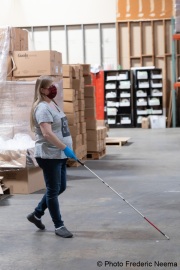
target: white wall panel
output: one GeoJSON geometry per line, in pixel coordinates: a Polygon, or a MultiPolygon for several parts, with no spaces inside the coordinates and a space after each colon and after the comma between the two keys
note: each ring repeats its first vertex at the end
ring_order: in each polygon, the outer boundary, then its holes
{"type": "Polygon", "coordinates": [[[4,25],[17,26],[21,27],[24,26],[31,26],[56,25],[75,24],[103,23],[116,22],[116,0],[56,0],[1,0],[0,3],[2,8],[0,8],[0,25],[4,25]]]}
{"type": "Polygon", "coordinates": [[[83,63],[83,46],[82,33],[81,26],[69,26],[67,27],[68,41],[68,62],[72,64],[81,63],[83,63]]]}
{"type": "Polygon", "coordinates": [[[58,27],[51,27],[51,49],[54,50],[58,51],[62,53],[62,60],[64,64],[67,62],[67,58],[66,43],[65,28],[62,26],[58,27]]]}
{"type": "Polygon", "coordinates": [[[85,35],[85,55],[86,63],[91,63],[92,67],[93,66],[97,64],[97,65],[101,65],[100,47],[100,41],[99,30],[98,25],[86,25],[85,27],[84,25],[85,35]]]}
{"type": "Polygon", "coordinates": [[[116,69],[117,67],[117,54],[116,47],[117,49],[116,42],[116,31],[115,24],[109,24],[111,25],[104,24],[106,25],[102,25],[101,29],[102,33],[102,57],[103,65],[104,69],[110,68],[111,69],[116,69]]]}
{"type": "Polygon", "coordinates": [[[92,66],[96,65],[101,66],[104,68],[113,69],[117,69],[116,32],[115,23],[111,23],[109,24],[80,25],[66,26],[61,26],[39,27],[26,28],[29,32],[29,50],[48,50],[50,49],[58,51],[62,53],[62,58],[63,64],[70,63],[68,64],[87,63],[92,65],[92,66]]]}
{"type": "Polygon", "coordinates": [[[35,28],[34,31],[34,46],[35,50],[49,50],[49,36],[47,27],[42,27],[38,28],[35,28]]]}

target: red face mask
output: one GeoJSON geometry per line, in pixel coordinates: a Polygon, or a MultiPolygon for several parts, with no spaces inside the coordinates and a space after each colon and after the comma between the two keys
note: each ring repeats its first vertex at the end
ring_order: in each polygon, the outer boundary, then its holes
{"type": "Polygon", "coordinates": [[[57,89],[55,85],[51,85],[48,89],[49,90],[49,94],[46,96],[50,99],[56,98],[55,97],[57,94],[57,89]]]}

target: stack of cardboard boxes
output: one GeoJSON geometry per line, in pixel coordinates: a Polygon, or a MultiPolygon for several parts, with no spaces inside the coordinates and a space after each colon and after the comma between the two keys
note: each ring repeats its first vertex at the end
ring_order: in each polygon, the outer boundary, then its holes
{"type": "MultiPolygon", "coordinates": [[[[57,98],[56,99],[57,103],[61,106],[63,105],[62,98],[63,98],[62,75],[62,54],[59,52],[50,50],[44,51],[28,51],[28,31],[17,28],[2,28],[0,31],[0,49],[5,51],[5,45],[9,51],[9,55],[2,55],[5,57],[7,56],[8,65],[6,83],[0,84],[1,99],[0,102],[0,122],[1,134],[5,137],[7,133],[7,139],[9,139],[10,135],[14,136],[16,133],[21,132],[27,133],[31,135],[29,121],[30,112],[34,97],[35,83],[37,78],[42,75],[49,75],[56,81],[59,89],[57,98]]],[[[2,66],[0,61],[0,68],[2,69],[7,67],[2,66]]]]}
{"type": "MultiPolygon", "coordinates": [[[[86,134],[86,124],[84,114],[85,107],[84,98],[84,82],[82,70],[82,65],[63,65],[63,93],[64,101],[63,103],[64,111],[67,117],[71,135],[73,140],[73,148],[78,158],[81,159],[85,158],[87,153],[86,134]]],[[[69,166],[79,165],[72,160],[69,160],[68,163],[69,166]]]]}
{"type": "Polygon", "coordinates": [[[86,69],[84,73],[84,80],[85,88],[84,86],[85,104],[85,117],[86,121],[87,141],[87,157],[93,159],[99,158],[106,154],[106,144],[105,140],[107,131],[105,126],[99,126],[98,122],[96,119],[96,103],[95,92],[95,88],[92,84],[91,77],[90,68],[88,71],[86,67],[86,69]]]}
{"type": "MultiPolygon", "coordinates": [[[[59,88],[57,99],[58,104],[62,106],[63,91],[62,82],[62,53],[55,51],[28,51],[28,31],[17,28],[11,28],[6,31],[3,27],[0,31],[1,43],[0,48],[5,51],[5,44],[9,49],[9,55],[7,55],[8,66],[6,83],[0,84],[1,99],[0,102],[0,123],[1,131],[3,131],[3,137],[5,137],[7,132],[8,140],[10,134],[14,135],[19,132],[24,132],[31,135],[29,121],[30,112],[34,97],[35,82],[38,77],[42,75],[49,75],[53,77],[54,81],[56,81],[59,88]],[[9,32],[8,38],[6,37],[9,32]]],[[[6,68],[2,66],[0,62],[0,68],[6,68]]]]}
{"type": "MultiPolygon", "coordinates": [[[[73,139],[73,148],[76,154],[79,159],[86,159],[87,157],[93,159],[102,157],[105,153],[106,145],[105,141],[106,135],[106,126],[99,126],[96,117],[96,108],[95,89],[92,85],[91,75],[90,70],[90,65],[86,64],[81,64],[79,65],[63,65],[63,77],[64,107],[64,111],[67,116],[71,134],[73,139]]],[[[78,163],[71,160],[67,162],[71,166],[78,165],[78,163]]]]}
{"type": "MultiPolygon", "coordinates": [[[[26,133],[32,136],[30,129],[30,112],[34,97],[35,83],[36,79],[41,75],[51,75],[57,83],[59,90],[60,99],[58,95],[57,100],[58,104],[63,98],[62,76],[62,56],[60,52],[52,51],[28,51],[28,35],[27,31],[16,28],[12,28],[10,31],[9,39],[6,38],[6,42],[4,44],[0,34],[0,45],[3,44],[0,48],[1,49],[10,53],[4,53],[3,57],[7,56],[8,66],[7,76],[6,81],[0,82],[0,91],[1,95],[0,104],[0,135],[5,139],[12,139],[16,133],[26,133]],[[7,50],[4,49],[7,43],[7,50]]],[[[4,176],[4,182],[7,187],[10,188],[12,193],[30,193],[45,188],[42,172],[40,168],[32,167],[26,167],[17,169],[17,167],[10,166],[3,171],[3,166],[1,163],[1,175],[4,176]]],[[[2,64],[0,61],[0,67],[5,68],[2,64]]]]}
{"type": "Polygon", "coordinates": [[[62,55],[60,52],[48,50],[46,51],[28,51],[28,31],[18,28],[10,27],[12,28],[6,27],[8,28],[0,28],[0,52],[4,54],[3,57],[6,57],[6,51],[10,53],[7,56],[7,81],[15,80],[15,81],[19,80],[28,81],[36,80],[36,78],[42,75],[48,75],[62,78],[62,55]]]}
{"type": "MultiPolygon", "coordinates": [[[[16,66],[13,60],[13,52],[16,51],[27,51],[28,49],[28,32],[25,30],[18,28],[13,27],[8,31],[10,32],[9,35],[9,54],[7,58],[7,78],[8,82],[10,80],[11,82],[13,75],[13,70],[14,70],[16,66]]],[[[5,29],[0,29],[0,33],[2,33],[4,30],[5,29]]]]}

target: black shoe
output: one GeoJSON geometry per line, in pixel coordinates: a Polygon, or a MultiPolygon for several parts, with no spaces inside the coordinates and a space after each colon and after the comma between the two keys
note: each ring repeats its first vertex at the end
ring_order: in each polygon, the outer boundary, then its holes
{"type": "Polygon", "coordinates": [[[43,224],[42,224],[41,220],[37,219],[36,218],[34,214],[35,213],[32,213],[28,215],[27,218],[30,222],[35,224],[39,229],[44,230],[45,229],[45,225],[43,224]]]}
{"type": "Polygon", "coordinates": [[[64,238],[72,238],[73,236],[73,235],[70,231],[69,232],[65,226],[64,226],[60,227],[60,228],[55,230],[55,234],[64,238]]]}

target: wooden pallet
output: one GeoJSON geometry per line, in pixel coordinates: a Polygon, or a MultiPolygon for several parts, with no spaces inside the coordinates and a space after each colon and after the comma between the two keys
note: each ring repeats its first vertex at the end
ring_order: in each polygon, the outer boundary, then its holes
{"type": "Polygon", "coordinates": [[[106,149],[101,150],[103,151],[97,152],[89,152],[88,150],[87,155],[87,159],[95,160],[100,159],[106,155],[106,149]]]}
{"type": "Polygon", "coordinates": [[[127,143],[130,138],[131,137],[106,137],[106,145],[115,145],[122,146],[127,143]]]}

